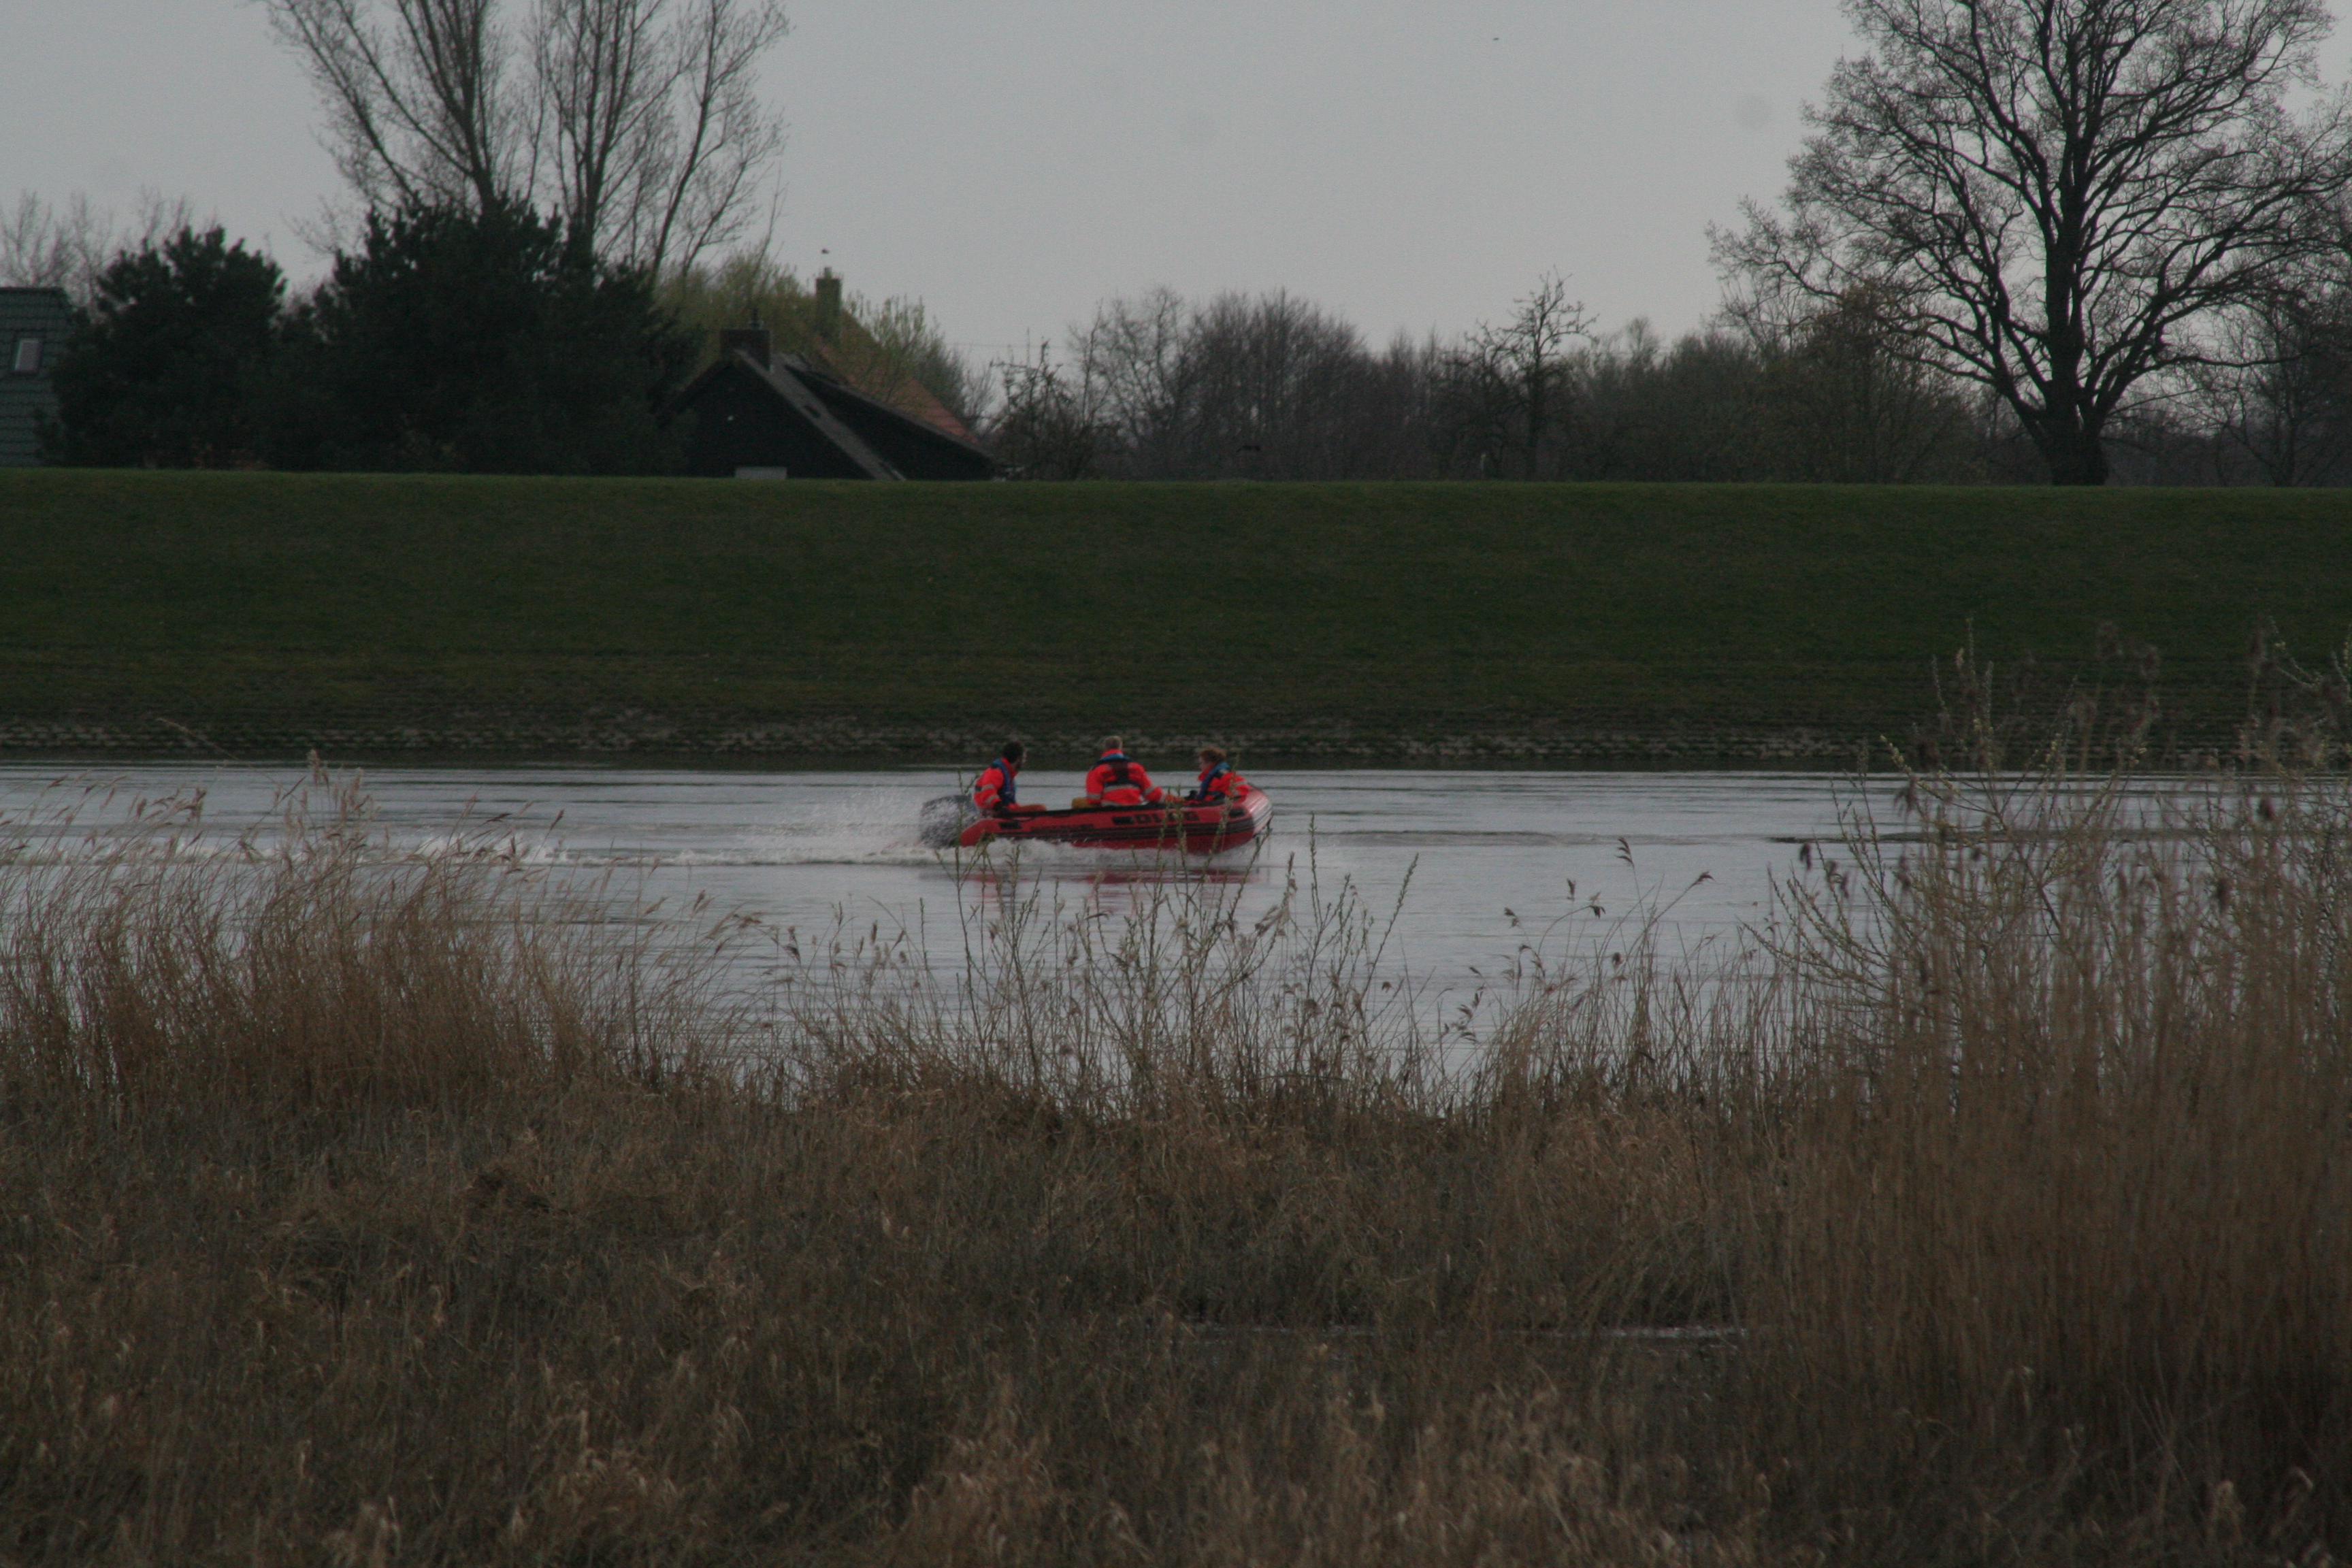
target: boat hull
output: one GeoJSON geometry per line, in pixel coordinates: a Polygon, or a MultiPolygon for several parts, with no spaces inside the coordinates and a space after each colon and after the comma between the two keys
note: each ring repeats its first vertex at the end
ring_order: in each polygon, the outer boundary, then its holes
{"type": "Polygon", "coordinates": [[[1240,803],[1231,805],[1108,806],[980,818],[962,827],[956,843],[971,849],[992,842],[1039,841],[1090,847],[1154,850],[1164,849],[1207,855],[1247,844],[1266,831],[1273,811],[1265,794],[1253,787],[1240,803]]]}

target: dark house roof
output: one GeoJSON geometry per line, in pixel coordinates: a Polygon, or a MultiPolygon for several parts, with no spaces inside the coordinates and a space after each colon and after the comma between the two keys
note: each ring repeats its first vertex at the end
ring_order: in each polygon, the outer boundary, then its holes
{"type": "Polygon", "coordinates": [[[720,357],[684,389],[674,407],[695,416],[688,448],[688,472],[723,478],[745,469],[782,470],[789,478],[954,480],[991,479],[996,473],[996,461],[982,448],[853,387],[803,357],[771,353],[766,331],[748,331],[723,333],[720,357]]]}
{"type": "Polygon", "coordinates": [[[39,288],[0,288],[0,466],[27,466],[42,461],[37,437],[37,419],[55,409],[50,371],[71,327],[68,298],[62,289],[39,288]]]}

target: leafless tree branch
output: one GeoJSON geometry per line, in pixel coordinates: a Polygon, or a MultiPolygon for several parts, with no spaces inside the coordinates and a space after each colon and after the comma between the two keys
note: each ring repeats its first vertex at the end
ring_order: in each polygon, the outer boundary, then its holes
{"type": "Polygon", "coordinates": [[[1872,52],[1838,65],[1793,171],[1784,216],[1749,205],[1744,232],[1714,235],[1718,263],[1741,289],[1745,311],[1769,314],[1801,298],[1827,304],[1866,286],[1924,358],[1989,387],[2012,408],[2060,482],[2100,482],[2107,474],[2100,432],[2146,378],[2217,353],[2207,329],[2219,311],[2263,289],[2277,269],[2324,247],[2352,169],[2352,115],[2338,97],[2299,121],[2284,107],[2289,89],[2311,81],[2315,47],[2329,22],[2320,0],[1847,0],[1846,9],[1872,52]]]}
{"type": "Polygon", "coordinates": [[[327,136],[352,190],[369,205],[519,200],[561,216],[571,232],[613,258],[667,273],[735,237],[755,214],[762,182],[782,149],[782,124],[759,98],[758,64],[787,29],[780,0],[535,0],[522,16],[523,0],[265,0],[278,37],[303,60],[327,112],[327,136]]]}
{"type": "Polygon", "coordinates": [[[168,199],[154,192],[142,193],[135,216],[128,226],[119,229],[113,214],[93,207],[85,195],[76,193],[56,206],[32,192],[23,192],[13,209],[0,211],[0,286],[62,289],[78,302],[88,303],[100,273],[120,251],[146,249],[194,223],[193,210],[186,198],[168,199]]]}

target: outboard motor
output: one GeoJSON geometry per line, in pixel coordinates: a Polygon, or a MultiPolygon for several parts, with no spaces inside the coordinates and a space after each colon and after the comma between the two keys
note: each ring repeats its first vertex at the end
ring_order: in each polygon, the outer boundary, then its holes
{"type": "Polygon", "coordinates": [[[919,836],[925,847],[942,849],[954,847],[964,829],[979,819],[979,812],[967,795],[950,795],[932,798],[925,802],[920,812],[919,836]]]}

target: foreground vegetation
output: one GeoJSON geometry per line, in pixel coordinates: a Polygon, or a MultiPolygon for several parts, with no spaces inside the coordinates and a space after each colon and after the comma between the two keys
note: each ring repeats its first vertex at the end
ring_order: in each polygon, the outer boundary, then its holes
{"type": "Polygon", "coordinates": [[[2328,496],[2276,492],[1664,486],[877,486],[283,474],[27,471],[0,475],[0,542],[15,570],[0,618],[0,743],[20,750],[365,753],[969,754],[1018,731],[1051,766],[1110,727],[1156,746],[1215,737],[1265,755],[1852,756],[1930,705],[1932,654],[1968,637],[2004,668],[2032,654],[2054,679],[2143,679],[2146,643],[2163,649],[2164,733],[2195,746],[2244,714],[2248,631],[2265,617],[2308,658],[2343,642],[2352,515],[2328,496]]]}
{"type": "Polygon", "coordinates": [[[1,875],[0,1555],[23,1561],[231,1563],[2323,1563],[2351,1542],[2352,918],[2340,898],[2352,803],[2340,778],[2220,780],[2179,799],[2158,833],[2116,792],[2053,773],[1975,788],[1922,776],[1909,814],[1809,863],[1760,948],[1707,973],[1666,967],[1635,928],[1592,952],[1527,958],[1513,1001],[1440,1053],[1378,960],[1379,921],[1305,875],[1274,918],[1238,925],[1221,884],[1182,884],[1124,926],[982,877],[967,902],[963,963],[937,975],[883,930],[822,942],[722,918],[657,939],[534,883],[486,837],[418,857],[386,853],[350,795],[236,853],[196,852],[184,809],[81,838],[27,830],[1,875]],[[788,976],[773,1002],[724,1005],[698,952],[771,940],[788,976]]]}

